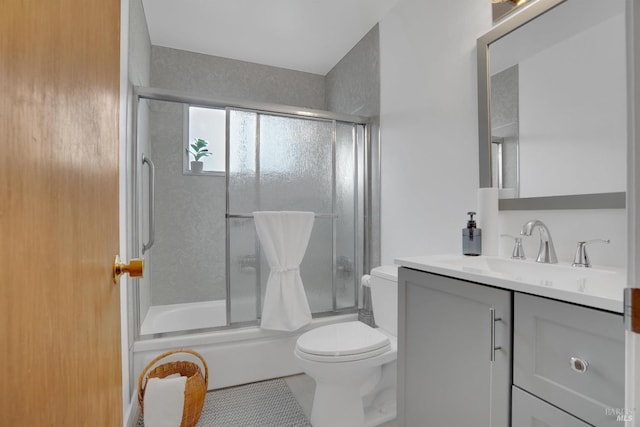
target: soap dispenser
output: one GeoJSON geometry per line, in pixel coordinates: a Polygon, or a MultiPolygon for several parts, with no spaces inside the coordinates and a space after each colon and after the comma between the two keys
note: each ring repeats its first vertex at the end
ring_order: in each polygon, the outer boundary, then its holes
{"type": "Polygon", "coordinates": [[[476,215],[476,212],[469,212],[466,214],[470,216],[466,228],[462,228],[462,241],[463,255],[470,256],[477,256],[481,255],[482,244],[481,239],[481,229],[476,227],[476,223],[473,217],[476,215]]]}

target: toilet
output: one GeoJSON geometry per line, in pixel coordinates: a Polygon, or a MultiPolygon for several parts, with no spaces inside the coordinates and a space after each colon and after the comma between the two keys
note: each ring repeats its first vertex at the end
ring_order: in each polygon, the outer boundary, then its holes
{"type": "Polygon", "coordinates": [[[317,328],[303,334],[298,338],[294,352],[295,359],[304,372],[315,380],[316,386],[310,421],[314,427],[367,427],[380,425],[396,417],[396,398],[397,320],[397,266],[383,266],[372,269],[370,285],[373,310],[377,329],[358,321],[338,323],[317,328]]]}

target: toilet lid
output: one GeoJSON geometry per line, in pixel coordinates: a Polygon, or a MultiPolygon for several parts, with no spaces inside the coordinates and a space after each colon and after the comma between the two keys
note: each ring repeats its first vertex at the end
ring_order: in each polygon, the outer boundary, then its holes
{"type": "Polygon", "coordinates": [[[339,323],[317,328],[303,334],[297,341],[297,348],[304,353],[321,356],[340,356],[353,355],[367,353],[385,348],[390,346],[390,341],[388,337],[375,329],[370,327],[359,321],[339,323]]]}

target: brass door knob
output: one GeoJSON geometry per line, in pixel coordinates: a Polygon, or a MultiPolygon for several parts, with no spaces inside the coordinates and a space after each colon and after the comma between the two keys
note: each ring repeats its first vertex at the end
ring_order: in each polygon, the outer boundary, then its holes
{"type": "Polygon", "coordinates": [[[113,268],[113,277],[114,283],[117,283],[120,276],[126,273],[130,275],[130,277],[143,277],[144,265],[144,259],[131,259],[128,265],[121,262],[120,258],[117,254],[114,259],[113,268]]]}

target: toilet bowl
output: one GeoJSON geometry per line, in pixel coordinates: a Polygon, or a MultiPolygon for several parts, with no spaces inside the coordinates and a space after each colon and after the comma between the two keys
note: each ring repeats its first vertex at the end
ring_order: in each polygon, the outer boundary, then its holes
{"type": "Polygon", "coordinates": [[[393,266],[383,266],[371,270],[371,297],[377,329],[358,321],[333,324],[311,330],[298,338],[294,352],[295,359],[304,372],[315,380],[316,386],[310,421],[314,427],[352,427],[375,426],[395,418],[396,411],[397,307],[397,268],[393,266]]]}

